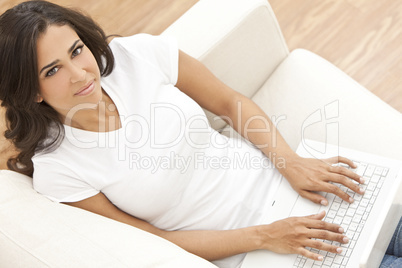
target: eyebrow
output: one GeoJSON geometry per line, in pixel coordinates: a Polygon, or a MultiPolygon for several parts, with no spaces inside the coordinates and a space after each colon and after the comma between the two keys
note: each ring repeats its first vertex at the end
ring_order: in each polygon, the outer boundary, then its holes
{"type": "MultiPolygon", "coordinates": [[[[54,61],[49,64],[45,66],[40,70],[40,74],[46,69],[58,63],[59,61],[60,60],[56,60],[54,61]]],[[[68,53],[71,53],[74,49],[78,42],[82,40],[79,39],[75,41],[72,46],[68,49],[68,53]]]]}

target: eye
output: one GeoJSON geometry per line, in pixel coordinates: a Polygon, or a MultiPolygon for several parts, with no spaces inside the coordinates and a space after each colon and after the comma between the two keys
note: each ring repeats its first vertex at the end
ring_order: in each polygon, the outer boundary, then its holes
{"type": "Polygon", "coordinates": [[[81,54],[83,47],[83,45],[80,46],[79,46],[72,52],[72,56],[73,58],[79,55],[80,54],[81,54]]]}
{"type": "Polygon", "coordinates": [[[53,67],[53,68],[49,70],[46,74],[46,77],[49,77],[55,75],[53,74],[57,74],[56,73],[59,69],[59,67],[53,67]]]}

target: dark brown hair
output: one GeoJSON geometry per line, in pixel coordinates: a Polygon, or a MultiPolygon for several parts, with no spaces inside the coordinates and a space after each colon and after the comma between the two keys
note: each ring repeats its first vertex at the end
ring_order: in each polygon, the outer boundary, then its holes
{"type": "Polygon", "coordinates": [[[35,153],[41,151],[50,151],[56,149],[64,137],[64,128],[57,112],[45,102],[37,103],[35,98],[39,92],[39,86],[37,60],[37,40],[47,29],[51,24],[60,26],[67,25],[73,28],[80,38],[93,54],[97,62],[102,76],[106,76],[112,72],[114,64],[113,54],[108,45],[104,31],[90,18],[77,11],[44,1],[28,1],[17,5],[3,13],[0,17],[0,96],[2,106],[6,107],[6,118],[8,122],[8,129],[5,133],[5,137],[13,142],[19,151],[17,156],[8,160],[7,165],[9,169],[31,176],[33,172],[32,158],[35,153]]]}

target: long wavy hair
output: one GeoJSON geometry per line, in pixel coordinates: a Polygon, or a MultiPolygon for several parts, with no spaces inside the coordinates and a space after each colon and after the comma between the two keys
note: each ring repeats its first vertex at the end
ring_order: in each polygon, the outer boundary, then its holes
{"type": "Polygon", "coordinates": [[[36,100],[39,90],[39,73],[37,63],[37,39],[44,33],[50,25],[69,26],[73,29],[95,57],[102,76],[107,76],[112,72],[114,64],[114,58],[107,42],[107,37],[102,29],[90,18],[77,11],[44,1],[28,1],[17,5],[3,13],[0,17],[0,95],[1,105],[6,108],[7,129],[4,134],[6,138],[11,140],[19,152],[16,156],[7,160],[7,168],[32,177],[33,171],[32,157],[35,153],[51,151],[57,148],[64,136],[64,128],[58,113],[44,101],[39,104],[36,100]]]}

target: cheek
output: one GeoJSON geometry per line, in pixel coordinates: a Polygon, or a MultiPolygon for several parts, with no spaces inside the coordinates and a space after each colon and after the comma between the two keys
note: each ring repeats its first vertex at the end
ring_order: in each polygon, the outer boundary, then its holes
{"type": "Polygon", "coordinates": [[[54,101],[65,98],[69,91],[69,83],[68,79],[64,73],[65,72],[59,72],[56,76],[51,79],[46,80],[40,82],[40,93],[44,99],[44,100],[50,104],[54,101]]]}

